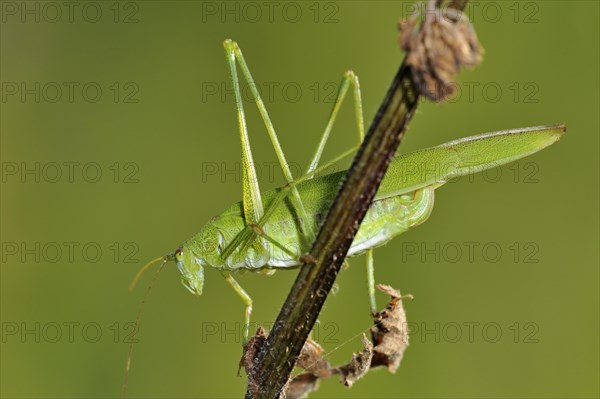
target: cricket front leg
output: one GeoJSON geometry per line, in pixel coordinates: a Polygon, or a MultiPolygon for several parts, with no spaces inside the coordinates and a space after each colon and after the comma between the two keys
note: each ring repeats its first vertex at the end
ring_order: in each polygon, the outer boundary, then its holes
{"type": "Polygon", "coordinates": [[[243,334],[244,343],[248,341],[249,335],[250,318],[252,311],[252,306],[253,302],[251,297],[247,293],[233,277],[230,272],[221,272],[225,279],[232,287],[242,300],[246,306],[245,311],[243,334]]]}

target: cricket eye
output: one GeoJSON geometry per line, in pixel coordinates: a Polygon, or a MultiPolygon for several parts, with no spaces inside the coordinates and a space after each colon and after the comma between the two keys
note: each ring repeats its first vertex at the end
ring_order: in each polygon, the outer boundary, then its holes
{"type": "Polygon", "coordinates": [[[177,261],[181,261],[183,257],[183,252],[181,248],[180,248],[175,251],[175,257],[177,261]]]}

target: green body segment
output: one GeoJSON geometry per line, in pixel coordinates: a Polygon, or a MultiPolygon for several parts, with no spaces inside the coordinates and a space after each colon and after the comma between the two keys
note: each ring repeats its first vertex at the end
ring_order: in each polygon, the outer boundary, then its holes
{"type": "MultiPolygon", "coordinates": [[[[264,268],[283,268],[301,265],[300,258],[310,250],[304,245],[299,227],[299,220],[288,201],[278,204],[273,214],[262,228],[267,235],[277,241],[278,246],[261,237],[255,237],[255,243],[246,250],[241,246],[226,259],[219,259],[215,257],[209,261],[209,265],[220,269],[235,270],[243,269],[254,270],[264,268]]],[[[392,238],[425,221],[429,216],[433,207],[434,195],[434,187],[429,187],[413,193],[376,200],[369,210],[349,251],[349,256],[357,255],[368,249],[384,244],[392,238]]],[[[218,235],[219,247],[217,252],[221,253],[246,226],[241,203],[237,203],[219,215],[212,219],[198,235],[187,243],[196,246],[196,253],[205,253],[208,236],[218,235]]],[[[335,197],[340,181],[341,176],[335,174],[317,180],[317,184],[302,184],[297,187],[308,215],[316,226],[322,221],[335,197]]],[[[267,208],[276,196],[276,191],[263,193],[263,202],[267,208]]]]}
{"type": "MultiPolygon", "coordinates": [[[[452,178],[499,166],[534,153],[556,142],[564,132],[563,127],[536,127],[484,134],[463,139],[396,157],[392,162],[388,171],[349,251],[349,256],[358,255],[366,250],[382,245],[396,236],[425,221],[431,213],[434,201],[434,189],[452,178]]],[[[249,246],[238,246],[226,260],[221,255],[234,238],[248,227],[241,202],[233,205],[207,223],[201,231],[181,246],[188,258],[187,266],[195,270],[188,270],[190,275],[198,273],[197,268],[208,266],[228,271],[251,270],[269,270],[300,265],[300,257],[310,249],[304,246],[299,228],[299,218],[288,198],[284,201],[279,202],[265,224],[261,226],[264,236],[255,236],[249,246]]],[[[306,213],[317,227],[326,215],[346,171],[313,178],[296,186],[305,207],[306,213]]],[[[262,198],[265,209],[269,209],[281,188],[264,193],[262,198]]]]}

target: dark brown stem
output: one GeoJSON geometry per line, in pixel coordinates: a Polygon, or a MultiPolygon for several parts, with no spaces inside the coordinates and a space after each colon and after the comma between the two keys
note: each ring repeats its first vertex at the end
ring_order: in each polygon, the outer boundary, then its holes
{"type": "Polygon", "coordinates": [[[329,293],[356,233],[373,199],[390,162],[396,151],[418,104],[419,98],[410,67],[404,62],[400,67],[372,124],[361,147],[356,155],[333,204],[306,259],[288,296],[266,341],[254,359],[254,364],[249,373],[249,381],[246,398],[280,398],[301,350],[329,293]]]}

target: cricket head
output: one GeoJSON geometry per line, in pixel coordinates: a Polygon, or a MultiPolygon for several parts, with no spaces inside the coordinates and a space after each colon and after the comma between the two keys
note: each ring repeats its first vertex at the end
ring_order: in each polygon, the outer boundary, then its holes
{"type": "Polygon", "coordinates": [[[222,263],[221,258],[221,250],[223,238],[217,228],[208,223],[198,234],[182,244],[178,249],[166,255],[153,260],[144,265],[138,272],[130,285],[129,290],[132,291],[144,271],[154,264],[161,262],[160,271],[167,262],[174,261],[181,275],[182,284],[192,293],[198,296],[202,294],[204,281],[204,266],[220,267],[222,263]]]}
{"type": "Polygon", "coordinates": [[[153,260],[149,262],[140,269],[129,286],[129,290],[133,291],[142,274],[152,265],[160,262],[161,264],[146,292],[146,296],[150,290],[157,276],[163,268],[166,263],[171,261],[175,262],[181,274],[181,280],[184,286],[191,292],[196,295],[201,295],[204,281],[203,266],[202,268],[201,260],[196,257],[190,247],[184,244],[175,251],[153,260]]]}
{"type": "Polygon", "coordinates": [[[173,254],[173,259],[176,263],[181,275],[181,280],[184,286],[193,294],[198,295],[202,294],[204,279],[204,267],[207,266],[219,268],[222,263],[221,258],[221,249],[223,245],[223,239],[221,234],[217,228],[212,224],[208,222],[200,231],[200,232],[182,244],[173,254]]]}
{"type": "Polygon", "coordinates": [[[174,252],[173,257],[181,274],[181,280],[183,285],[192,293],[196,295],[201,295],[203,290],[204,278],[203,266],[200,265],[191,249],[188,246],[184,245],[174,252]]]}

